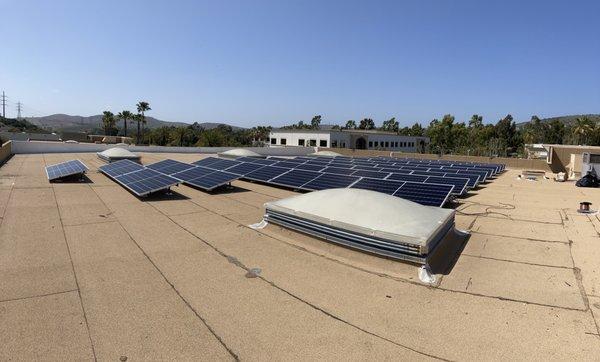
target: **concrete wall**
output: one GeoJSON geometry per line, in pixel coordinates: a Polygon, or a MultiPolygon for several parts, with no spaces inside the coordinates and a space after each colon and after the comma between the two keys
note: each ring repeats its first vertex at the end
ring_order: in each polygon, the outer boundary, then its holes
{"type": "MultiPolygon", "coordinates": [[[[458,161],[505,164],[507,167],[517,169],[526,169],[548,171],[552,171],[545,160],[533,159],[501,158],[497,158],[474,156],[448,155],[444,155],[441,159],[458,161]]],[[[319,150],[330,150],[347,156],[358,157],[374,157],[378,156],[399,157],[409,157],[419,159],[439,159],[441,158],[435,154],[404,153],[384,151],[366,150],[335,149],[329,148],[319,148],[319,150]]]]}
{"type": "MultiPolygon", "coordinates": [[[[12,141],[12,154],[59,153],[74,153],[99,152],[116,146],[115,145],[83,143],[73,144],[59,142],[27,141],[12,141]]],[[[170,153],[208,153],[212,154],[236,148],[237,147],[177,147],[155,146],[122,146],[133,152],[170,153]]],[[[248,149],[263,155],[292,156],[299,156],[306,155],[315,151],[314,147],[246,147],[248,149]]]]}
{"type": "MultiPolygon", "coordinates": [[[[550,146],[552,159],[550,160],[551,162],[550,166],[553,172],[567,172],[566,167],[570,162],[572,153],[573,154],[581,155],[583,153],[600,153],[599,147],[589,146],[591,147],[579,146],[574,146],[572,147],[560,145],[561,146],[550,146]]],[[[582,170],[578,169],[577,172],[579,172],[582,170]]]]}
{"type": "Polygon", "coordinates": [[[2,165],[11,155],[12,154],[11,149],[12,141],[8,141],[1,145],[0,150],[0,165],[2,165]]]}

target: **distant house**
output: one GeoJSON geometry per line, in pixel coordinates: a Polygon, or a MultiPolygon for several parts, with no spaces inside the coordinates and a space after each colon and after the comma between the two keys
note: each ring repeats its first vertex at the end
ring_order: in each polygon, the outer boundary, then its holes
{"type": "Polygon", "coordinates": [[[423,153],[427,151],[429,143],[429,137],[421,137],[405,136],[390,132],[386,132],[374,130],[349,130],[329,129],[325,130],[321,129],[317,130],[305,129],[274,129],[270,132],[269,141],[269,145],[273,147],[282,146],[298,146],[361,149],[399,151],[408,152],[423,153]]]}

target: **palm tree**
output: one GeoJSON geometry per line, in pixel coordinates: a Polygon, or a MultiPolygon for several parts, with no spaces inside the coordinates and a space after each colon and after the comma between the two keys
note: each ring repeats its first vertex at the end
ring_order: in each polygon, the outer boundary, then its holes
{"type": "Polygon", "coordinates": [[[131,112],[127,110],[123,110],[123,111],[117,114],[117,118],[122,120],[124,124],[124,136],[127,137],[127,121],[134,118],[134,114],[131,112]]]}
{"type": "Polygon", "coordinates": [[[575,120],[575,124],[573,127],[573,132],[577,139],[579,143],[585,143],[587,140],[589,135],[593,132],[594,128],[594,124],[589,118],[585,117],[579,117],[575,120]]]}
{"type": "Polygon", "coordinates": [[[102,118],[102,122],[105,134],[106,135],[108,135],[110,129],[114,128],[116,122],[113,113],[109,111],[104,111],[103,114],[102,118]]]}
{"type": "Polygon", "coordinates": [[[145,116],[145,112],[151,110],[151,109],[148,102],[142,101],[136,104],[139,117],[136,119],[137,123],[137,143],[139,144],[141,139],[140,136],[140,124],[146,124],[145,116]]]}

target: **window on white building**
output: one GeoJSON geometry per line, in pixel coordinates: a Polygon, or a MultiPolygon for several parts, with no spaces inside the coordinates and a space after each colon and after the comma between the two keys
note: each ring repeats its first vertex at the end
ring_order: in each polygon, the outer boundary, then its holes
{"type": "Polygon", "coordinates": [[[276,145],[276,138],[271,138],[270,142],[272,145],[276,145]]]}
{"type": "Polygon", "coordinates": [[[317,143],[316,140],[312,139],[310,140],[309,141],[309,145],[312,147],[316,146],[317,143]]]}
{"type": "Polygon", "coordinates": [[[319,146],[322,147],[327,147],[327,140],[320,140],[319,142],[319,146]]]}
{"type": "Polygon", "coordinates": [[[305,146],[305,140],[303,139],[299,139],[298,142],[298,146],[305,146]]]}
{"type": "Polygon", "coordinates": [[[280,140],[280,144],[282,145],[286,145],[287,143],[287,139],[285,138],[281,138],[280,140]]]}
{"type": "Polygon", "coordinates": [[[331,147],[334,148],[338,147],[337,140],[333,140],[332,143],[331,147]]]}

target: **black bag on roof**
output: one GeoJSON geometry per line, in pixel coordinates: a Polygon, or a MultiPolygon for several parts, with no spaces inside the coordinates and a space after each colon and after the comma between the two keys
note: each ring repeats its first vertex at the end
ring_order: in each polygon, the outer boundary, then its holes
{"type": "Polygon", "coordinates": [[[575,185],[578,187],[596,187],[600,186],[600,181],[597,176],[595,172],[593,170],[587,174],[577,181],[575,185]]]}

